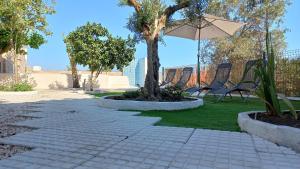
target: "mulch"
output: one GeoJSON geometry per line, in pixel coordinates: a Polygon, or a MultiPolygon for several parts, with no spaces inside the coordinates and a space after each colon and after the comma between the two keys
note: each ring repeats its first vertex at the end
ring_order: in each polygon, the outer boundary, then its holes
{"type": "Polygon", "coordinates": [[[265,122],[277,125],[282,125],[292,127],[299,128],[300,130],[300,112],[297,112],[299,117],[298,120],[294,119],[288,112],[284,112],[283,115],[279,116],[273,116],[269,114],[265,113],[257,113],[255,118],[255,113],[248,115],[253,119],[254,119],[265,122]]]}

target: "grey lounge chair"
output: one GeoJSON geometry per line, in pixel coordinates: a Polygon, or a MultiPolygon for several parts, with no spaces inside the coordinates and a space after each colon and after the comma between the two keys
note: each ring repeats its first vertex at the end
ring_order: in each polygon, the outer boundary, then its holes
{"type": "Polygon", "coordinates": [[[193,68],[191,67],[187,67],[183,68],[183,70],[181,76],[179,80],[174,86],[181,87],[179,88],[183,89],[187,86],[186,85],[190,79],[192,75],[193,71],[193,68]]]}
{"type": "Polygon", "coordinates": [[[165,80],[160,84],[160,86],[164,86],[169,84],[174,80],[176,73],[176,69],[169,69],[166,76],[165,80]]]}
{"type": "Polygon", "coordinates": [[[202,91],[209,91],[210,93],[217,94],[223,91],[224,90],[226,90],[225,83],[228,81],[230,74],[232,66],[232,64],[230,63],[223,63],[218,65],[215,76],[213,80],[210,84],[206,84],[206,86],[202,87],[193,87],[186,90],[188,93],[192,94],[196,92],[199,92],[198,96],[202,91]]]}
{"type": "Polygon", "coordinates": [[[246,63],[242,78],[239,83],[235,84],[233,82],[229,81],[228,81],[233,87],[229,89],[226,90],[223,94],[222,98],[226,97],[227,94],[231,95],[232,92],[239,92],[240,95],[242,99],[246,100],[248,97],[249,99],[250,93],[251,91],[255,91],[258,88],[259,84],[259,79],[255,77],[255,69],[257,64],[259,60],[250,60],[246,63]],[[244,92],[247,95],[246,98],[243,95],[244,92]]]}

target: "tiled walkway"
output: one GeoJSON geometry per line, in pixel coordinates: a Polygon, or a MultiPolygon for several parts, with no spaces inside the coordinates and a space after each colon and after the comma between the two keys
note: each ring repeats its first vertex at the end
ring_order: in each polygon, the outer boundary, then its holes
{"type": "Polygon", "coordinates": [[[30,109],[36,111],[28,115],[41,118],[20,122],[14,125],[33,127],[39,129],[29,132],[22,133],[0,140],[2,143],[28,146],[35,149],[0,161],[0,168],[9,169],[19,168],[23,169],[27,168],[31,169],[40,168],[69,169],[180,169],[261,169],[265,168],[272,169],[300,169],[300,155],[286,148],[278,146],[262,139],[244,133],[185,128],[152,126],[159,118],[135,116],[137,112],[123,112],[100,108],[97,104],[97,100],[85,95],[64,91],[42,91],[37,97],[29,98],[7,98],[5,104],[9,106],[15,105],[16,107],[23,104],[22,102],[30,100],[34,102],[30,109]]]}

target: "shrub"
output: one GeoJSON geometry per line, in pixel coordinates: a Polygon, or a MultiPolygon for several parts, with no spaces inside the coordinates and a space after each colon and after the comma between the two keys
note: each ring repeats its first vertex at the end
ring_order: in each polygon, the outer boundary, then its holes
{"type": "Polygon", "coordinates": [[[20,82],[22,83],[15,84],[11,86],[11,90],[14,91],[32,91],[33,89],[32,85],[30,83],[26,82],[20,82]]]}
{"type": "Polygon", "coordinates": [[[141,96],[141,94],[140,90],[136,90],[138,91],[127,91],[124,93],[123,94],[124,97],[127,98],[137,98],[141,96]]]}
{"type": "Polygon", "coordinates": [[[0,87],[0,91],[20,91],[18,92],[25,91],[32,91],[33,89],[33,85],[29,83],[26,80],[25,82],[21,82],[16,84],[1,84],[0,87]]]}
{"type": "Polygon", "coordinates": [[[161,97],[163,100],[170,101],[182,101],[180,100],[184,99],[184,92],[180,87],[176,86],[168,86],[168,87],[161,89],[161,97]]]}

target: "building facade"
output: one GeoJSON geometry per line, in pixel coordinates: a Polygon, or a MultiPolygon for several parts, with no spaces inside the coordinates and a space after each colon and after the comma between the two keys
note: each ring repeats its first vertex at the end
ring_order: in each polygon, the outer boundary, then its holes
{"type": "Polygon", "coordinates": [[[123,69],[123,75],[128,77],[129,82],[130,86],[136,86],[136,70],[137,62],[134,58],[134,60],[132,60],[128,66],[123,69]]]}
{"type": "Polygon", "coordinates": [[[145,80],[147,73],[147,57],[143,57],[145,58],[140,58],[137,63],[136,70],[136,84],[139,86],[143,87],[144,85],[145,80]]]}
{"type": "MultiPolygon", "coordinates": [[[[14,64],[15,60],[17,63],[18,71],[21,75],[22,74],[26,73],[27,65],[27,55],[25,54],[21,54],[17,55],[17,58],[14,58],[13,52],[8,52],[1,55],[0,56],[0,73],[5,74],[13,74],[14,72],[14,64]]],[[[27,52],[25,49],[25,53],[27,52]]]]}
{"type": "Polygon", "coordinates": [[[147,57],[143,58],[141,58],[137,60],[135,59],[131,62],[129,66],[125,67],[123,70],[123,75],[128,77],[130,85],[133,86],[138,86],[143,87],[147,72],[147,57]]]}

